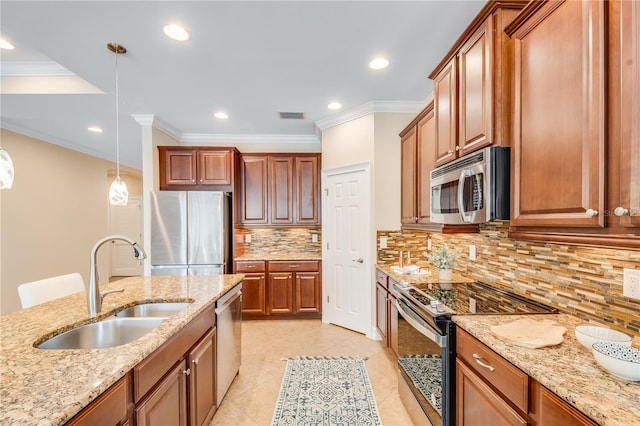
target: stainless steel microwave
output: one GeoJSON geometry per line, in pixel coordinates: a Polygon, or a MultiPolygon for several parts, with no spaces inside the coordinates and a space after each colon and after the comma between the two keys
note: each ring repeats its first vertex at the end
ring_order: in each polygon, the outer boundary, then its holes
{"type": "Polygon", "coordinates": [[[476,224],[498,219],[505,220],[510,219],[510,147],[488,147],[479,151],[473,152],[433,170],[430,176],[431,204],[431,222],[446,224],[476,224]]]}

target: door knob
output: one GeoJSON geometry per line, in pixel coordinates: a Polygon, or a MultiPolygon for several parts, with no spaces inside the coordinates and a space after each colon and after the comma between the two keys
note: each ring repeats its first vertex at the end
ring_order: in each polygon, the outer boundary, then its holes
{"type": "Polygon", "coordinates": [[[363,263],[363,258],[359,258],[357,259],[352,259],[353,262],[363,263]]]}
{"type": "Polygon", "coordinates": [[[597,210],[589,209],[584,213],[588,217],[593,217],[598,215],[598,211],[597,210]]]}
{"type": "Polygon", "coordinates": [[[614,214],[617,216],[622,216],[627,215],[629,214],[629,210],[625,208],[620,206],[621,207],[616,207],[614,210],[614,214]]]}

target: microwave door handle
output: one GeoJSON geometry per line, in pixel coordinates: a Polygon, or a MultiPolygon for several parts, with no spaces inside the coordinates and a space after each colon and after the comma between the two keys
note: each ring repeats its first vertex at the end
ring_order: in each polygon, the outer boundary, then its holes
{"type": "Polygon", "coordinates": [[[466,215],[464,209],[464,202],[463,198],[464,192],[464,182],[466,177],[471,175],[472,171],[470,170],[462,170],[460,174],[458,185],[457,203],[458,205],[459,213],[461,217],[463,222],[471,222],[472,218],[471,215],[466,215]]]}

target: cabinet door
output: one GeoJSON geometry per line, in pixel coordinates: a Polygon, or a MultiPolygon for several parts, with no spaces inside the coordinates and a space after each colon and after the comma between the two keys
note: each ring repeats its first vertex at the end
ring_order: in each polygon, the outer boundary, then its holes
{"type": "Polygon", "coordinates": [[[321,287],[320,272],[297,272],[295,275],[295,296],[296,300],[295,309],[296,313],[321,313],[321,287]]]}
{"type": "Polygon", "coordinates": [[[456,158],[457,134],[457,94],[458,90],[457,85],[457,58],[454,57],[444,69],[438,74],[434,80],[434,105],[437,154],[436,165],[438,166],[456,158]]]}
{"type": "Polygon", "coordinates": [[[605,2],[593,1],[546,2],[514,32],[512,37],[514,44],[514,127],[512,196],[513,202],[511,220],[511,226],[602,227],[604,223],[605,98],[604,55],[605,51],[604,12],[605,2]]]}
{"type": "Polygon", "coordinates": [[[320,199],[319,156],[300,156],[295,158],[295,189],[296,211],[295,223],[303,225],[315,225],[320,224],[320,199]]]}
{"type": "Polygon", "coordinates": [[[609,191],[611,196],[609,206],[609,222],[625,228],[640,227],[640,119],[640,44],[640,2],[615,0],[609,2],[610,31],[610,105],[609,137],[610,151],[609,191]]]}
{"type": "Polygon", "coordinates": [[[387,295],[388,291],[383,287],[379,283],[376,286],[376,307],[377,305],[376,314],[376,325],[382,337],[382,340],[386,342],[387,338],[387,295]]]}
{"type": "Polygon", "coordinates": [[[531,409],[530,416],[535,420],[535,424],[543,426],[548,425],[579,426],[595,426],[595,423],[589,419],[584,415],[537,382],[532,380],[531,387],[531,409]]]}
{"type": "Polygon", "coordinates": [[[269,157],[269,175],[271,192],[270,193],[271,214],[270,221],[273,224],[293,224],[293,183],[294,185],[293,174],[294,162],[292,157],[288,157],[269,157]]]}
{"type": "Polygon", "coordinates": [[[199,152],[199,183],[203,185],[230,185],[232,181],[233,164],[231,151],[213,151],[203,150],[199,152]]]}
{"type": "Polygon", "coordinates": [[[241,202],[240,210],[241,214],[240,221],[244,224],[268,224],[268,219],[267,203],[268,197],[268,182],[267,178],[268,166],[268,156],[243,156],[241,167],[241,202]]]}
{"type": "Polygon", "coordinates": [[[415,224],[417,220],[416,213],[416,156],[417,136],[416,129],[413,128],[401,138],[401,223],[406,224],[415,224]]]}
{"type": "Polygon", "coordinates": [[[389,316],[388,321],[388,338],[389,346],[397,357],[398,355],[398,311],[396,305],[396,297],[392,293],[388,293],[388,312],[389,316]]]}
{"type": "Polygon", "coordinates": [[[417,153],[418,157],[417,168],[418,172],[417,179],[417,213],[418,223],[430,223],[430,172],[435,168],[436,160],[436,145],[434,112],[432,108],[423,119],[419,121],[417,127],[417,153]]]}
{"type": "Polygon", "coordinates": [[[456,363],[456,421],[458,425],[471,426],[477,425],[482,426],[490,425],[497,426],[502,425],[507,426],[520,425],[524,426],[529,423],[512,408],[477,375],[461,361],[457,358],[456,363]]]}
{"type": "Polygon", "coordinates": [[[189,401],[190,425],[197,426],[208,425],[213,416],[216,409],[215,386],[215,377],[216,331],[214,327],[192,350],[189,354],[187,360],[190,371],[189,378],[189,401]]]}
{"type": "Polygon", "coordinates": [[[265,273],[244,273],[245,276],[242,282],[243,283],[242,292],[243,292],[242,309],[243,314],[267,314],[265,300],[266,293],[265,280],[265,273]]]}
{"type": "Polygon", "coordinates": [[[480,29],[463,45],[459,52],[459,131],[459,155],[463,155],[491,144],[493,140],[492,136],[493,128],[493,113],[492,109],[493,99],[493,65],[492,61],[493,55],[493,21],[491,17],[484,22],[480,29]]]}
{"type": "Polygon", "coordinates": [[[197,174],[197,151],[193,150],[173,150],[167,149],[160,151],[160,180],[162,186],[171,185],[194,185],[198,182],[196,180],[197,174]]]}
{"type": "Polygon", "coordinates": [[[187,426],[187,388],[186,361],[183,361],[170,371],[153,392],[140,404],[136,410],[136,425],[141,426],[173,425],[178,426],[187,426]]]}
{"type": "Polygon", "coordinates": [[[293,273],[286,272],[269,273],[268,303],[269,309],[269,314],[290,314],[294,312],[293,303],[293,273]]]}

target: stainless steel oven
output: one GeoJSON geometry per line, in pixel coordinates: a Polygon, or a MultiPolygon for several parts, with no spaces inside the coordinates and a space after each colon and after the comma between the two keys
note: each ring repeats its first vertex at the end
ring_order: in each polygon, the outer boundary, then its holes
{"type": "Polygon", "coordinates": [[[450,320],[453,314],[492,314],[553,313],[557,310],[502,289],[496,288],[480,282],[456,283],[433,283],[411,284],[401,281],[391,287],[397,299],[396,303],[398,326],[398,384],[400,397],[405,407],[416,425],[431,424],[435,426],[455,424],[455,324],[450,320]]]}

